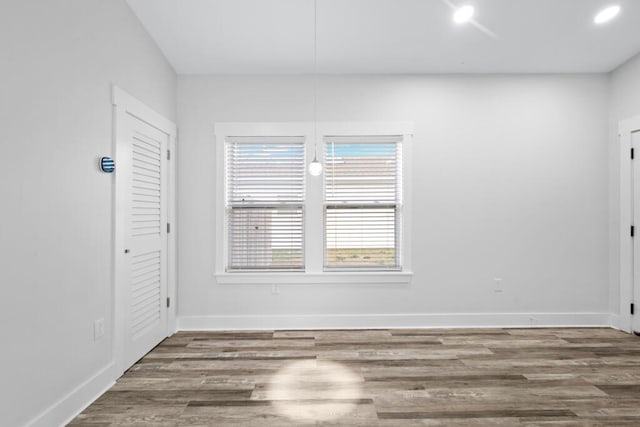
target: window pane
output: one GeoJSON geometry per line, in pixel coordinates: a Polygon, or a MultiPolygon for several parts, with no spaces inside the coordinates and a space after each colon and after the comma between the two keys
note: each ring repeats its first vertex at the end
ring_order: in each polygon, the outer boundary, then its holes
{"type": "Polygon", "coordinates": [[[382,208],[366,208],[326,206],[325,211],[325,263],[327,267],[339,268],[358,267],[393,268],[397,267],[396,246],[396,207],[382,208]]]}
{"type": "Polygon", "coordinates": [[[250,208],[236,207],[230,209],[228,214],[229,264],[230,269],[301,269],[304,265],[302,230],[303,226],[303,211],[301,207],[295,208],[250,208]]]}
{"type": "Polygon", "coordinates": [[[260,143],[251,138],[248,142],[234,138],[227,148],[227,195],[229,203],[275,203],[302,202],[304,198],[304,143],[278,142],[260,143]]]}
{"type": "Polygon", "coordinates": [[[339,143],[331,142],[326,145],[325,202],[330,203],[338,202],[367,203],[396,202],[399,194],[398,172],[398,159],[396,143],[339,143]]]}

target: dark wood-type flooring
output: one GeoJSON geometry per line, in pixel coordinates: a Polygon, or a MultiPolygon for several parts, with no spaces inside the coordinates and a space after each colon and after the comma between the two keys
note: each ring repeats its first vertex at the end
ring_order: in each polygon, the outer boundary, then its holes
{"type": "Polygon", "coordinates": [[[607,328],[557,328],[553,329],[450,329],[182,332],[167,339],[130,369],[114,386],[71,422],[70,426],[221,426],[280,427],[314,425],[351,426],[544,426],[640,426],[640,338],[607,328]]]}

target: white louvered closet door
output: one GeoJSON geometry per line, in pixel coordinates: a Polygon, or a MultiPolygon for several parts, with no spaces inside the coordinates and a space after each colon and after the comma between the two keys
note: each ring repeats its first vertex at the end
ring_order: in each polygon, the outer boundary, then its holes
{"type": "Polygon", "coordinates": [[[127,171],[128,191],[125,207],[126,225],[125,247],[129,251],[126,256],[127,291],[125,313],[125,366],[131,366],[167,336],[167,198],[167,154],[169,135],[131,115],[127,115],[130,150],[126,160],[130,163],[127,171]]]}

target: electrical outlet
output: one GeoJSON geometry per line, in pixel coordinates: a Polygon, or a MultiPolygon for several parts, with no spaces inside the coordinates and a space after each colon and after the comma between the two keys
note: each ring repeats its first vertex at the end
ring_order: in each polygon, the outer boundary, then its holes
{"type": "Polygon", "coordinates": [[[494,288],[494,292],[499,293],[500,293],[503,291],[502,286],[502,278],[494,278],[494,284],[495,282],[494,288]]]}
{"type": "Polygon", "coordinates": [[[101,339],[104,335],[105,330],[104,332],[105,327],[104,318],[99,318],[101,319],[94,320],[94,341],[101,339]]]}
{"type": "Polygon", "coordinates": [[[275,295],[281,294],[280,293],[279,285],[275,284],[273,284],[271,289],[271,293],[275,295]]]}

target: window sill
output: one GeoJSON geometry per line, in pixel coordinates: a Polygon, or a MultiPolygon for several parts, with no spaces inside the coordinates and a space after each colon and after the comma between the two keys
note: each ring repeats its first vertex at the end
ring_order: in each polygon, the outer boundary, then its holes
{"type": "Polygon", "coordinates": [[[261,284],[273,285],[290,284],[410,284],[412,279],[413,273],[409,272],[339,272],[305,273],[300,272],[290,273],[265,273],[237,272],[235,273],[222,273],[213,275],[217,284],[222,285],[261,284]]]}

